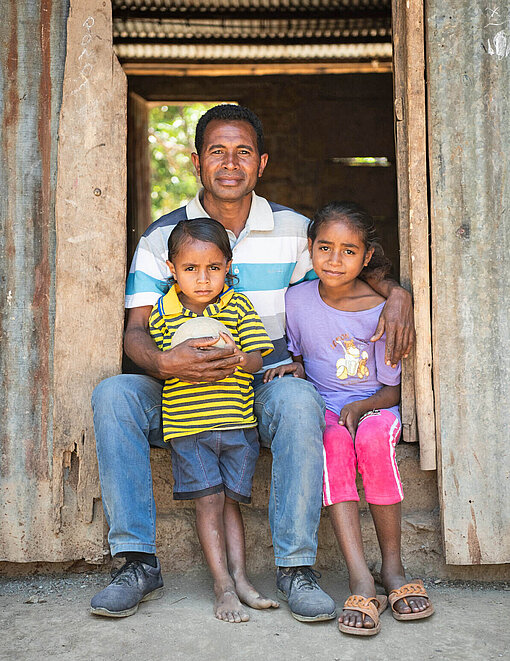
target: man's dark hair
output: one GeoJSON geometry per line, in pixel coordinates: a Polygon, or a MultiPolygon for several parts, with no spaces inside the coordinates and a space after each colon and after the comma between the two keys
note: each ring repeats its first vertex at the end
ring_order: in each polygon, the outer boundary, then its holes
{"type": "Polygon", "coordinates": [[[254,128],[257,139],[257,147],[259,155],[264,154],[264,137],[262,123],[256,114],[247,107],[230,104],[221,104],[210,109],[201,117],[196,127],[195,140],[195,146],[197,154],[200,156],[203,146],[205,129],[210,122],[214,120],[229,121],[243,121],[247,122],[254,128]]]}

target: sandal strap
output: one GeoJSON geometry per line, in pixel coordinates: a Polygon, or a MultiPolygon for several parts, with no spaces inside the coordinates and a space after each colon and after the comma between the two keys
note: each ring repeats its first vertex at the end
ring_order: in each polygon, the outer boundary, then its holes
{"type": "Polygon", "coordinates": [[[374,621],[374,625],[377,625],[379,618],[378,606],[380,605],[379,600],[375,597],[367,598],[361,595],[352,595],[347,598],[342,609],[358,611],[365,615],[367,615],[374,621]]]}
{"type": "Polygon", "coordinates": [[[388,596],[389,601],[392,609],[396,601],[403,599],[407,606],[408,605],[407,598],[412,597],[422,597],[428,599],[428,594],[424,588],[422,579],[418,579],[417,581],[411,582],[391,591],[388,596]]]}

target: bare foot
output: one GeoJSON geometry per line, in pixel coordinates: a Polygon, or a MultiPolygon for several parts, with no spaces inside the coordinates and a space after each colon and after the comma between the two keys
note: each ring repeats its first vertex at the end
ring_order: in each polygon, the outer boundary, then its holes
{"type": "MultiPolygon", "coordinates": [[[[375,625],[373,620],[367,615],[355,610],[344,609],[337,621],[349,627],[373,629],[375,625]]],[[[361,580],[358,582],[354,582],[350,581],[350,586],[351,594],[361,595],[368,598],[376,596],[375,585],[373,580],[361,580]]]]}
{"type": "Polygon", "coordinates": [[[237,623],[249,621],[249,615],[243,607],[239,599],[237,594],[233,588],[228,588],[224,589],[220,588],[215,588],[216,599],[214,607],[214,613],[216,618],[230,623],[237,623]]]}
{"type": "MultiPolygon", "coordinates": [[[[429,600],[423,597],[415,596],[411,597],[407,597],[406,600],[400,599],[392,606],[398,613],[403,614],[418,613],[427,609],[430,603],[429,600]]],[[[389,594],[391,590],[397,589],[408,583],[408,582],[402,569],[402,572],[394,573],[385,573],[381,572],[381,576],[383,584],[388,594],[389,594]]]]}
{"type": "Polygon", "coordinates": [[[236,592],[242,602],[254,609],[258,609],[279,608],[279,602],[268,598],[258,592],[250,582],[245,578],[235,579],[236,592]]]}

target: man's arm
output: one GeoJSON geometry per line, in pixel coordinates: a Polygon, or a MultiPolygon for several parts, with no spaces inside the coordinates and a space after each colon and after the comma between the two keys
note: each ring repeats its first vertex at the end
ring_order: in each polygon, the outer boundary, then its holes
{"type": "Polygon", "coordinates": [[[190,382],[214,382],[227,377],[234,373],[235,369],[240,363],[240,357],[233,354],[232,347],[214,348],[217,338],[187,340],[173,349],[166,351],[159,350],[149,333],[148,326],[149,317],[152,309],[151,305],[129,309],[127,325],[124,336],[124,350],[131,359],[148,374],[156,378],[163,380],[174,378],[190,382]],[[214,347],[204,351],[201,347],[214,347]]]}
{"type": "Polygon", "coordinates": [[[375,291],[387,299],[374,334],[370,340],[374,342],[382,337],[386,332],[386,340],[385,363],[394,367],[402,357],[407,358],[415,341],[414,314],[411,294],[399,285],[396,281],[386,278],[380,279],[373,275],[366,275],[365,280],[375,291]]]}

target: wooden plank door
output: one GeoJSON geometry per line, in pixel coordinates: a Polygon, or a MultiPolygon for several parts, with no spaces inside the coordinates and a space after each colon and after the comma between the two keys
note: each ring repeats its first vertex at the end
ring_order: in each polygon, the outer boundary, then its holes
{"type": "Polygon", "coordinates": [[[436,468],[435,422],[432,383],[432,359],[430,303],[429,221],[427,187],[426,116],[424,53],[423,5],[422,0],[393,0],[394,93],[400,248],[401,256],[400,267],[402,284],[413,293],[416,331],[416,345],[412,355],[403,365],[402,390],[402,416],[404,440],[411,442],[420,440],[420,465],[423,470],[432,470],[436,468]]]}

